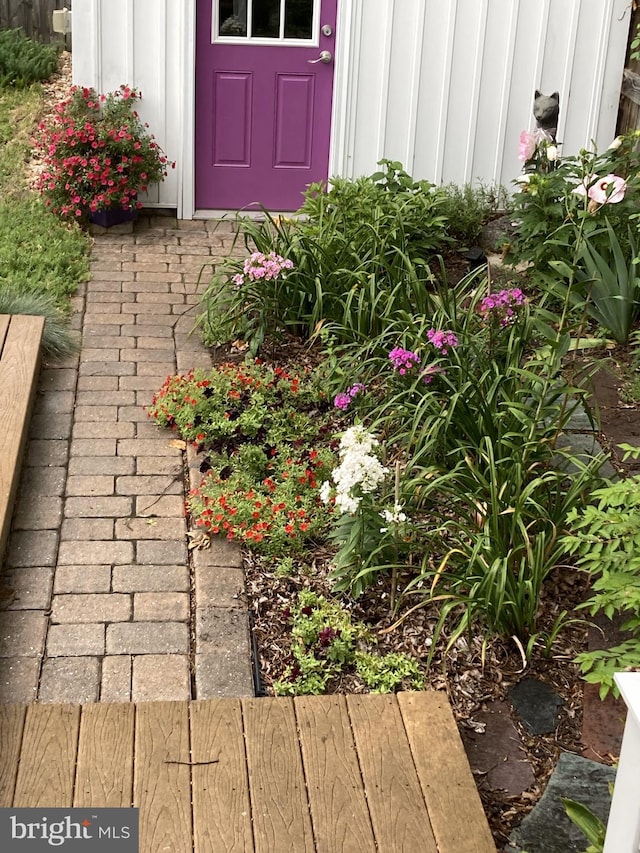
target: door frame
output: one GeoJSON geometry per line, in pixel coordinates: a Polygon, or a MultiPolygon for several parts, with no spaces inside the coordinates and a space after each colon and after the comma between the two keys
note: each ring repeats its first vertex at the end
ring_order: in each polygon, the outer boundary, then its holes
{"type": "MultiPolygon", "coordinates": [[[[350,108],[355,96],[355,76],[348,73],[353,36],[359,31],[362,9],[362,0],[338,0],[334,68],[334,74],[328,174],[349,176],[349,158],[348,151],[353,134],[353,126],[348,117],[354,112],[350,108]]],[[[183,0],[183,9],[181,41],[181,66],[180,70],[182,99],[181,112],[181,159],[182,167],[179,171],[178,206],[177,215],[179,219],[208,218],[230,212],[218,210],[196,211],[195,206],[195,88],[196,0],[183,0]]]]}

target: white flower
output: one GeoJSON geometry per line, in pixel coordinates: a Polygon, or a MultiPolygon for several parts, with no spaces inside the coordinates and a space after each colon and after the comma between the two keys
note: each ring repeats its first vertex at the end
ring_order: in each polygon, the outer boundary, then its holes
{"type": "Polygon", "coordinates": [[[608,150],[617,150],[621,145],[623,141],[622,136],[617,136],[608,147],[607,151],[608,150]]]}
{"type": "Polygon", "coordinates": [[[522,184],[527,184],[530,182],[531,178],[531,174],[530,173],[526,173],[518,176],[514,179],[514,182],[522,184]]]}
{"type": "MultiPolygon", "coordinates": [[[[363,494],[372,492],[384,478],[388,471],[371,451],[379,444],[378,440],[361,425],[356,425],[345,431],[341,439],[339,452],[341,459],[340,465],[332,471],[332,478],[336,488],[335,505],[344,513],[356,513],[363,494]],[[357,486],[359,494],[352,492],[357,486]]],[[[328,499],[331,488],[330,484],[323,484],[321,491],[322,500],[328,499]]]]}
{"type": "Polygon", "coordinates": [[[558,151],[557,146],[553,145],[549,145],[546,150],[546,154],[548,161],[553,162],[557,160],[558,156],[558,151]]]}
{"type": "Polygon", "coordinates": [[[330,500],[332,487],[330,481],[325,481],[322,485],[319,492],[320,497],[324,504],[328,504],[330,500]]]}
{"type": "Polygon", "coordinates": [[[403,508],[401,504],[395,503],[392,511],[385,509],[380,513],[381,517],[389,524],[398,524],[407,521],[407,516],[402,510],[403,508]]]}

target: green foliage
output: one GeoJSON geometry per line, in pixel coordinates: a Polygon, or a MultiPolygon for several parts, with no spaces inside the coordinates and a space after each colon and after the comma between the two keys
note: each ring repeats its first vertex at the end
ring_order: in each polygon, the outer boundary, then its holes
{"type": "Polygon", "coordinates": [[[483,226],[497,210],[504,206],[506,192],[501,188],[475,187],[468,183],[461,186],[451,183],[443,186],[444,199],[441,207],[441,211],[447,222],[446,229],[447,235],[457,243],[468,247],[476,243],[481,233],[483,226]]]}
{"type": "Polygon", "coordinates": [[[276,695],[296,695],[319,694],[325,692],[330,682],[346,671],[356,671],[373,693],[394,692],[398,689],[420,689],[425,685],[418,661],[403,654],[395,653],[384,655],[360,651],[358,647],[364,643],[375,644],[375,638],[362,623],[354,622],[349,612],[339,604],[313,592],[305,590],[300,592],[296,601],[283,615],[291,623],[291,657],[283,677],[273,684],[276,695]]]}
{"type": "Polygon", "coordinates": [[[299,552],[326,533],[328,516],[319,496],[319,485],[329,474],[334,456],[328,445],[328,406],[317,376],[247,362],[239,365],[223,364],[208,372],[200,370],[184,375],[170,376],[155,397],[148,411],[158,424],[176,429],[182,438],[195,444],[208,455],[201,468],[205,476],[200,486],[189,493],[188,507],[196,525],[206,531],[246,542],[260,553],[280,557],[299,552]]]}
{"type": "Polygon", "coordinates": [[[580,830],[585,836],[590,843],[589,847],[583,853],[602,853],[604,846],[606,831],[606,825],[602,822],[600,818],[584,805],[568,798],[560,798],[563,804],[568,817],[580,830]]]}
{"type": "MultiPolygon", "coordinates": [[[[600,695],[603,699],[610,691],[619,695],[613,677],[616,672],[640,667],[640,532],[640,476],[635,476],[606,485],[594,491],[591,503],[582,510],[574,510],[569,517],[569,531],[563,538],[562,544],[566,551],[577,558],[577,565],[592,576],[592,595],[583,606],[592,616],[600,612],[610,619],[619,614],[625,618],[621,628],[632,632],[632,639],[610,649],[582,653],[577,658],[586,681],[600,684],[600,695]]],[[[640,449],[623,445],[627,457],[640,457],[640,449]]]]}
{"type": "Polygon", "coordinates": [[[45,80],[53,74],[57,67],[59,46],[54,44],[43,44],[32,40],[25,36],[21,29],[13,30],[0,30],[0,87],[12,86],[18,88],[27,88],[33,83],[45,80]]]}
{"type": "Polygon", "coordinates": [[[45,358],[50,359],[64,358],[77,350],[78,342],[71,332],[68,324],[63,318],[59,309],[51,296],[45,293],[39,293],[19,292],[2,288],[0,292],[0,314],[12,314],[45,316],[45,322],[42,341],[42,351],[45,358]]]}
{"type": "Polygon", "coordinates": [[[427,261],[447,244],[446,221],[441,209],[445,194],[426,181],[413,181],[396,162],[382,161],[383,171],[354,181],[335,178],[329,190],[318,184],[309,187],[297,221],[273,217],[265,211],[264,221],[243,221],[242,228],[247,255],[255,251],[268,255],[272,252],[293,263],[293,268],[271,280],[246,281],[240,286],[232,284],[233,278],[242,272],[243,261],[231,260],[216,273],[203,298],[203,313],[200,318],[205,340],[212,342],[223,317],[223,328],[248,339],[252,353],[256,353],[266,336],[284,329],[308,338],[324,323],[333,323],[338,339],[346,340],[379,334],[398,310],[425,312],[428,308],[431,276],[427,261]]]}

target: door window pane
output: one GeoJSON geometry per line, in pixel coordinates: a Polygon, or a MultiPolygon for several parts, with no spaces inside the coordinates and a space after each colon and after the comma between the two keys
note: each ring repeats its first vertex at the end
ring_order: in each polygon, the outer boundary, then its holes
{"type": "Polygon", "coordinates": [[[313,0],[286,0],[285,13],[285,38],[291,38],[308,39],[312,38],[313,6],[313,0]]]}
{"type": "Polygon", "coordinates": [[[252,9],[252,36],[264,38],[280,38],[280,10],[281,0],[253,0],[252,9]]]}
{"type": "Polygon", "coordinates": [[[219,36],[238,37],[246,37],[247,33],[247,0],[219,0],[219,36]]]}

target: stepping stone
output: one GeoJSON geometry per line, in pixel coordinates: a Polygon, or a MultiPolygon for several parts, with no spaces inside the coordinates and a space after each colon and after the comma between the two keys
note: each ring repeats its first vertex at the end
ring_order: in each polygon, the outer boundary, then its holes
{"type": "Polygon", "coordinates": [[[509,697],[516,711],[524,724],[532,734],[540,735],[555,731],[558,720],[558,713],[563,704],[562,700],[554,690],[546,684],[536,679],[528,678],[521,681],[509,691],[509,697]]]}
{"type": "Polygon", "coordinates": [[[606,823],[610,807],[609,784],[615,780],[615,769],[570,753],[562,753],[559,758],[558,764],[550,778],[544,794],[532,811],[512,833],[503,853],[582,853],[589,843],[583,834],[567,817],[561,798],[569,798],[586,806],[606,823]]]}
{"type": "Polygon", "coordinates": [[[509,795],[517,796],[535,784],[535,776],[524,751],[519,734],[510,717],[508,704],[501,701],[493,701],[488,704],[485,710],[473,716],[475,720],[486,725],[483,733],[462,729],[461,734],[469,762],[474,774],[481,775],[483,783],[493,790],[505,790],[509,795]]]}

